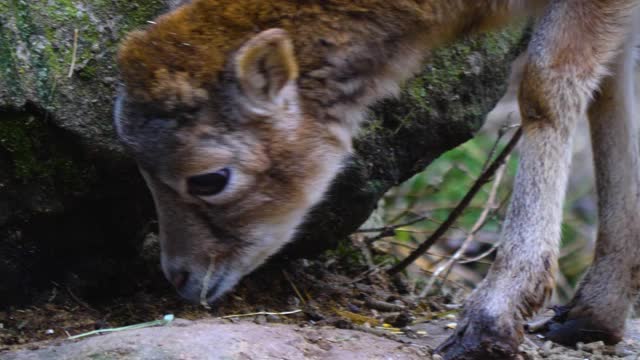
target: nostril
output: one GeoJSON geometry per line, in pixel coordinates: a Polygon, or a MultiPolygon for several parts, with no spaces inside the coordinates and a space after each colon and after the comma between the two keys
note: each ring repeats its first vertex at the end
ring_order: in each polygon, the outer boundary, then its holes
{"type": "Polygon", "coordinates": [[[176,288],[176,289],[180,289],[184,287],[189,279],[190,273],[186,271],[180,271],[175,273],[175,275],[171,278],[172,282],[176,288]]]}

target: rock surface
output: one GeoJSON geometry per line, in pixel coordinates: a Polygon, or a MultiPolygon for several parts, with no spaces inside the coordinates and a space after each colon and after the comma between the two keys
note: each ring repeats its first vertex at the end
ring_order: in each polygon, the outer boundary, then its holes
{"type": "Polygon", "coordinates": [[[305,328],[289,325],[257,325],[246,321],[235,324],[203,321],[195,323],[137,330],[101,336],[77,342],[67,342],[33,351],[23,351],[0,355],[4,360],[67,359],[155,359],[159,360],[188,359],[323,359],[329,360],[376,359],[404,359],[408,360],[429,359],[426,350],[417,346],[405,345],[395,341],[362,332],[329,328],[305,328]]]}
{"type": "MultiPolygon", "coordinates": [[[[217,320],[206,320],[196,321],[176,320],[172,325],[128,331],[99,336],[77,341],[63,341],[52,344],[41,344],[39,349],[0,353],[2,360],[79,359],[130,360],[137,359],[279,359],[329,359],[333,360],[376,359],[417,359],[428,360],[432,358],[430,351],[452,332],[441,322],[419,324],[413,329],[425,331],[427,335],[416,338],[400,337],[393,339],[354,330],[345,330],[328,327],[306,327],[276,324],[262,325],[244,321],[233,323],[217,320]]],[[[522,348],[530,360],[549,359],[557,360],[564,359],[620,359],[635,360],[640,359],[640,320],[630,321],[626,339],[619,346],[612,347],[597,343],[581,345],[576,350],[541,341],[531,334],[522,348]]]]}

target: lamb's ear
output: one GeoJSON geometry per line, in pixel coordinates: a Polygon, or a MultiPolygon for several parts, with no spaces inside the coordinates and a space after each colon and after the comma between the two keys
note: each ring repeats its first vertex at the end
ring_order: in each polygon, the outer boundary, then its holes
{"type": "Polygon", "coordinates": [[[283,90],[298,78],[298,65],[295,58],[292,43],[286,31],[275,28],[261,32],[246,42],[236,53],[234,59],[234,67],[236,77],[244,94],[253,102],[260,104],[270,104],[279,105],[287,95],[283,90]]]}

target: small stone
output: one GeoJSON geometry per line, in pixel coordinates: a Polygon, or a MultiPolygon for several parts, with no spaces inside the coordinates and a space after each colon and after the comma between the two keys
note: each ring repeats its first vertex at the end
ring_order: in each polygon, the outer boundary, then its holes
{"type": "Polygon", "coordinates": [[[263,325],[267,323],[267,319],[265,315],[258,315],[254,320],[255,323],[261,325],[263,325]]]}
{"type": "Polygon", "coordinates": [[[353,329],[353,324],[347,320],[343,319],[339,319],[333,323],[333,327],[334,326],[339,329],[353,329]]]}
{"type": "Polygon", "coordinates": [[[325,319],[325,317],[316,309],[309,306],[303,310],[303,311],[306,316],[309,320],[316,321],[320,321],[325,319]]]}
{"type": "Polygon", "coordinates": [[[266,318],[267,322],[272,323],[277,323],[281,322],[281,320],[279,316],[271,314],[270,314],[266,316],[266,318]]]}
{"type": "Polygon", "coordinates": [[[390,324],[394,327],[401,328],[408,326],[414,319],[413,317],[410,313],[406,312],[403,312],[397,315],[386,317],[383,322],[390,324]]]}
{"type": "Polygon", "coordinates": [[[54,330],[52,329],[47,329],[45,332],[45,334],[50,335],[54,334],[54,330]]]}
{"type": "Polygon", "coordinates": [[[634,354],[631,350],[620,347],[614,347],[614,353],[613,355],[623,358],[625,358],[631,355],[635,355],[634,354]]]}
{"type": "Polygon", "coordinates": [[[300,303],[300,299],[297,297],[292,295],[287,298],[287,304],[293,307],[299,307],[300,303]]]}
{"type": "Polygon", "coordinates": [[[547,357],[551,355],[553,346],[553,343],[550,341],[546,341],[540,349],[540,353],[543,357],[547,357]]]}
{"type": "Polygon", "coordinates": [[[442,356],[438,354],[434,354],[432,357],[433,360],[443,360],[442,356]]]}
{"type": "Polygon", "coordinates": [[[324,339],[319,339],[316,343],[317,346],[323,350],[328,351],[332,349],[332,346],[330,342],[324,339]]]}
{"type": "Polygon", "coordinates": [[[583,344],[581,350],[593,353],[597,352],[595,351],[601,352],[605,347],[605,345],[603,341],[599,341],[590,343],[586,344],[583,344]]]}
{"type": "Polygon", "coordinates": [[[457,323],[453,322],[451,323],[449,323],[445,325],[446,328],[451,329],[452,329],[452,330],[457,328],[457,323]]]}

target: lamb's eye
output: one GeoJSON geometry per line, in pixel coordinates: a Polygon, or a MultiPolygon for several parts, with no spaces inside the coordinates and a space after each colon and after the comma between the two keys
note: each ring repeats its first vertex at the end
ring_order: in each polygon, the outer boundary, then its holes
{"type": "Polygon", "coordinates": [[[224,168],[215,172],[193,176],[187,179],[187,186],[189,194],[196,196],[211,196],[222,192],[228,183],[230,173],[230,169],[224,168]]]}

